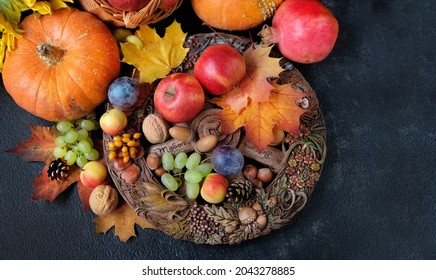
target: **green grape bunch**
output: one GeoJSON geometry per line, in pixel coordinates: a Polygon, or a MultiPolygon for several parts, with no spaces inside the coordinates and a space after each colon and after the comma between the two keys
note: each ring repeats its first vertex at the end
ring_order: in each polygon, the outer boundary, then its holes
{"type": "Polygon", "coordinates": [[[185,184],[186,194],[190,199],[196,199],[199,194],[201,183],[206,176],[212,172],[212,165],[208,162],[203,162],[200,154],[196,152],[189,155],[184,152],[181,152],[174,156],[170,153],[164,152],[161,159],[163,169],[167,172],[161,176],[161,183],[168,189],[172,191],[177,191],[182,184],[185,184]]]}
{"type": "Polygon", "coordinates": [[[94,113],[86,117],[73,122],[69,121],[61,121],[56,124],[58,135],[55,139],[56,146],[53,151],[54,158],[60,158],[66,161],[67,165],[77,164],[79,167],[83,167],[89,160],[97,160],[99,157],[99,152],[94,148],[94,144],[92,138],[92,131],[96,130],[100,127],[94,113]]]}

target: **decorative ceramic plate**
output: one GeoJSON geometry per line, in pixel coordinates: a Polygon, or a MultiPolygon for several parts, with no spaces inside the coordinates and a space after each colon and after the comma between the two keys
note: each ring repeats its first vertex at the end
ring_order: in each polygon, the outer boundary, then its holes
{"type": "MultiPolygon", "coordinates": [[[[307,110],[300,117],[300,131],[298,135],[285,134],[284,138],[276,145],[269,145],[261,153],[244,139],[245,132],[242,128],[229,135],[221,135],[221,121],[217,114],[223,109],[208,105],[187,125],[193,133],[188,141],[172,139],[153,145],[146,141],[142,141],[143,155],[127,165],[118,165],[113,161],[108,161],[109,172],[117,188],[123,197],[135,210],[137,214],[152,223],[158,229],[175,238],[204,244],[236,244],[256,237],[265,235],[286,225],[304,208],[320,176],[326,153],[325,130],[324,121],[315,93],[307,82],[288,60],[281,59],[282,71],[278,83],[291,85],[295,91],[303,93],[304,97],[298,100],[298,106],[307,110]],[[242,175],[229,177],[229,186],[225,200],[217,204],[206,203],[201,197],[189,200],[182,186],[176,191],[172,191],[163,186],[159,177],[147,164],[146,156],[151,153],[161,156],[165,151],[172,154],[197,152],[195,143],[204,136],[212,134],[218,137],[218,145],[231,145],[243,153],[245,162],[259,168],[269,168],[273,173],[273,180],[268,183],[260,183],[252,178],[247,178],[242,175]],[[134,181],[127,175],[133,171],[140,173],[134,181]]],[[[216,44],[229,44],[242,52],[252,45],[251,41],[245,38],[219,33],[193,35],[188,38],[185,45],[190,49],[186,59],[176,71],[191,72],[195,62],[206,47],[216,44]]],[[[155,112],[152,95],[130,112],[128,128],[132,132],[142,132],[142,122],[146,116],[155,112]]],[[[110,135],[104,135],[104,148],[113,139],[110,135]]],[[[209,154],[204,152],[203,158],[208,158],[209,154]]],[[[106,159],[109,151],[105,148],[106,159]]]]}

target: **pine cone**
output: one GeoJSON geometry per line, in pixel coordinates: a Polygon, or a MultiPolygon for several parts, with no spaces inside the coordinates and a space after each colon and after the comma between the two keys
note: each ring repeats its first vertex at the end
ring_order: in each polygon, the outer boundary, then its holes
{"type": "Polygon", "coordinates": [[[247,180],[246,180],[235,182],[231,184],[230,185],[226,194],[226,199],[230,202],[238,203],[242,201],[246,200],[249,198],[253,188],[253,186],[251,182],[247,180]]]}
{"type": "Polygon", "coordinates": [[[65,180],[68,177],[70,168],[63,159],[59,158],[56,158],[58,159],[52,161],[49,166],[47,171],[48,175],[52,181],[54,180],[61,181],[65,180]]]}

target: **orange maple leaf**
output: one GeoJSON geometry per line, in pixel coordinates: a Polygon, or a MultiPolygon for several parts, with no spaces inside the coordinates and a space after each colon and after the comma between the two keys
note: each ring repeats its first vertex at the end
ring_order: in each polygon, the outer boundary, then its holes
{"type": "Polygon", "coordinates": [[[230,106],[233,111],[238,112],[247,107],[250,99],[253,103],[264,102],[269,101],[270,92],[275,88],[268,82],[268,78],[272,78],[277,77],[283,70],[279,64],[280,58],[273,58],[269,56],[272,46],[270,47],[266,47],[248,48],[243,55],[247,68],[246,73],[241,82],[225,95],[225,102],[230,106]]]}
{"type": "Polygon", "coordinates": [[[8,150],[8,151],[16,154],[26,161],[39,161],[44,162],[53,157],[53,151],[56,146],[55,142],[56,134],[56,129],[53,125],[52,127],[36,126],[29,124],[29,127],[31,131],[31,134],[29,138],[21,142],[15,147],[8,150]]]}
{"type": "Polygon", "coordinates": [[[155,227],[150,223],[146,220],[138,216],[133,209],[133,208],[123,201],[116,209],[107,215],[97,217],[94,220],[96,224],[96,233],[106,233],[113,227],[115,227],[114,234],[119,237],[120,241],[127,242],[130,237],[136,237],[135,230],[135,224],[137,224],[143,229],[147,228],[154,229],[155,227]]]}
{"type": "Polygon", "coordinates": [[[225,100],[216,100],[213,102],[224,109],[220,114],[220,118],[222,122],[221,133],[228,134],[235,132],[239,127],[245,127],[245,140],[254,146],[257,150],[262,151],[268,144],[272,142],[274,138],[272,130],[276,126],[292,134],[298,134],[300,123],[300,116],[306,111],[296,104],[297,100],[305,96],[305,95],[294,90],[290,84],[279,85],[272,82],[273,89],[270,94],[268,101],[262,102],[255,102],[249,98],[248,106],[237,113],[232,110],[225,100]]]}

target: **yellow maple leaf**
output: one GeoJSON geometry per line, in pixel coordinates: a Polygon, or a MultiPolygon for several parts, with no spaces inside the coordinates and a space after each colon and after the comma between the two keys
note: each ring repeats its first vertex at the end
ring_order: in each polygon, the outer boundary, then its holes
{"type": "Polygon", "coordinates": [[[135,230],[135,224],[137,224],[143,229],[147,228],[152,229],[156,228],[150,223],[137,215],[131,206],[129,206],[126,202],[122,202],[115,210],[110,213],[106,215],[95,218],[94,220],[96,224],[96,233],[107,233],[107,231],[113,227],[115,227],[114,234],[119,237],[120,241],[127,242],[130,237],[136,237],[135,230]]]}
{"type": "Polygon", "coordinates": [[[140,72],[140,82],[151,83],[159,78],[163,78],[182,63],[189,50],[188,48],[184,48],[183,46],[187,33],[183,33],[180,24],[175,20],[170,26],[166,28],[164,37],[160,37],[155,30],[146,25],[141,26],[135,33],[144,43],[144,47],[140,48],[131,42],[121,43],[121,49],[124,56],[122,61],[136,67],[140,72]]]}
{"type": "Polygon", "coordinates": [[[63,8],[69,8],[69,7],[66,3],[66,2],[70,3],[74,3],[74,1],[72,0],[49,0],[50,5],[52,10],[57,10],[63,8]]]}
{"type": "Polygon", "coordinates": [[[13,1],[20,7],[21,11],[25,11],[30,9],[39,13],[43,15],[47,14],[51,14],[52,10],[51,9],[50,3],[46,1],[28,0],[11,0],[13,1]]]}

